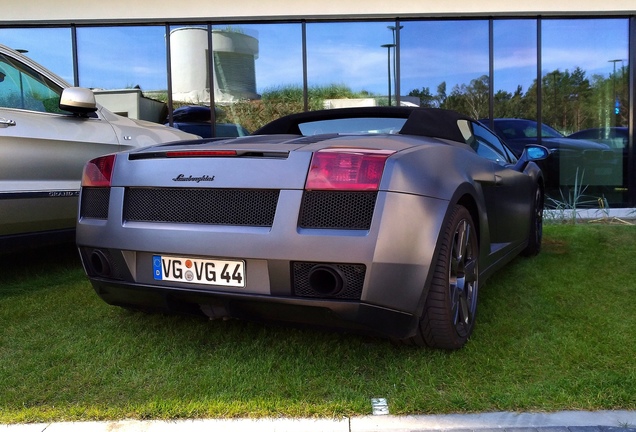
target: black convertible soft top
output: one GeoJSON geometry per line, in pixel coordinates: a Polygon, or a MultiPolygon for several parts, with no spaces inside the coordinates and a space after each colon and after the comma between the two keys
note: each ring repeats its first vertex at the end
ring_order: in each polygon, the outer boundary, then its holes
{"type": "Polygon", "coordinates": [[[350,118],[403,118],[407,119],[399,133],[405,135],[425,136],[446,139],[465,143],[465,138],[459,128],[458,120],[476,121],[474,119],[454,111],[434,108],[400,107],[361,107],[359,108],[346,108],[311,111],[285,116],[271,122],[254,132],[253,135],[264,135],[287,134],[302,135],[299,126],[304,123],[316,121],[350,118]]]}

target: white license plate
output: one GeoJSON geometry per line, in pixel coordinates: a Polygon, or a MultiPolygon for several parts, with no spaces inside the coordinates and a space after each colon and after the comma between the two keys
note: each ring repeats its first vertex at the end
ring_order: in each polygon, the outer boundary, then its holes
{"type": "Polygon", "coordinates": [[[245,287],[245,262],[240,260],[201,259],[197,258],[159,255],[153,255],[153,272],[155,280],[170,281],[221,286],[228,287],[237,287],[241,288],[245,287]]]}

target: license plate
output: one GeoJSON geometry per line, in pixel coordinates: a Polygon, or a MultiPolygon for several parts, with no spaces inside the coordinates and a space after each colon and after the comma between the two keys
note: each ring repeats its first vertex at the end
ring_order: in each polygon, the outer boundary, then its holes
{"type": "Polygon", "coordinates": [[[245,285],[245,262],[240,260],[201,259],[197,258],[159,255],[153,255],[153,272],[155,280],[170,281],[189,283],[243,288],[245,285]]]}

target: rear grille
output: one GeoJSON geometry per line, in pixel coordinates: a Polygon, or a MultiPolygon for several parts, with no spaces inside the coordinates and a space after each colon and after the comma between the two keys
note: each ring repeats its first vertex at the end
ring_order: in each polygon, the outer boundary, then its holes
{"type": "Polygon", "coordinates": [[[366,270],[366,266],[362,264],[329,264],[337,268],[343,276],[344,284],[342,288],[339,292],[330,294],[325,294],[314,289],[309,282],[309,273],[315,266],[324,265],[319,263],[301,262],[292,262],[293,294],[299,297],[322,298],[328,298],[354,300],[360,300],[362,293],[366,270]]]}
{"type": "Polygon", "coordinates": [[[370,227],[378,192],[370,192],[366,191],[358,192],[320,191],[305,191],[302,201],[299,219],[299,227],[304,228],[335,229],[368,230],[370,227]]]}
{"type": "Polygon", "coordinates": [[[127,188],[125,193],[124,214],[124,221],[186,223],[272,227],[279,195],[279,190],[207,189],[177,188],[127,188]]]}
{"type": "Polygon", "coordinates": [[[107,219],[108,215],[110,194],[110,188],[106,187],[86,187],[82,189],[80,209],[80,217],[85,218],[107,219]]]}

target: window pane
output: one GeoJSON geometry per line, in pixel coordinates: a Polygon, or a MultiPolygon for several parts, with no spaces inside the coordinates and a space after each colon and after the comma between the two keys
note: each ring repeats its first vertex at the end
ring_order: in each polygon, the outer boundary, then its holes
{"type": "Polygon", "coordinates": [[[627,137],[628,99],[628,19],[580,19],[576,20],[547,20],[542,23],[542,120],[567,138],[559,143],[545,138],[543,144],[559,149],[551,158],[550,176],[553,200],[558,204],[564,205],[591,206],[620,204],[626,201],[627,172],[626,167],[627,148],[620,134],[627,137]],[[597,135],[583,140],[581,136],[589,136],[589,130],[597,135]]]}
{"type": "Polygon", "coordinates": [[[494,118],[517,118],[536,119],[537,94],[536,89],[537,63],[537,20],[495,20],[493,24],[494,66],[494,118]]]}
{"type": "Polygon", "coordinates": [[[478,119],[487,117],[489,112],[488,80],[489,54],[488,21],[476,20],[474,21],[423,21],[401,22],[404,27],[400,34],[401,42],[400,54],[401,88],[411,96],[418,97],[422,106],[438,107],[457,110],[478,119]]]}
{"type": "Polygon", "coordinates": [[[9,29],[0,29],[0,39],[1,43],[15,50],[25,51],[24,54],[33,60],[56,74],[66,81],[71,84],[74,82],[73,75],[71,32],[69,28],[46,28],[42,29],[30,28],[26,29],[14,28],[9,29]]]}
{"type": "Polygon", "coordinates": [[[61,112],[59,105],[61,90],[59,86],[29,67],[9,57],[0,54],[0,107],[43,112],[61,112]]]}
{"type": "Polygon", "coordinates": [[[171,66],[175,121],[174,126],[192,131],[203,136],[211,136],[213,132],[211,123],[212,115],[208,108],[207,115],[199,115],[210,105],[211,69],[214,73],[212,77],[216,124],[214,130],[216,136],[240,136],[255,130],[272,120],[286,114],[303,110],[302,87],[302,37],[300,24],[271,24],[255,25],[234,24],[212,27],[213,66],[209,66],[208,39],[208,27],[202,26],[172,27],[171,32],[171,66]],[[198,112],[197,116],[180,116],[187,108],[191,113],[198,112]]]}
{"type": "Polygon", "coordinates": [[[366,106],[387,105],[391,98],[391,104],[395,106],[395,58],[393,22],[357,22],[355,23],[324,23],[307,25],[307,68],[310,109],[334,108],[352,106],[366,106]]]}
{"type": "Polygon", "coordinates": [[[235,52],[228,46],[219,45],[215,41],[215,75],[218,85],[223,92],[234,92],[239,89],[241,94],[228,100],[217,100],[217,106],[221,112],[221,122],[238,123],[251,132],[279,117],[304,110],[302,94],[303,73],[302,54],[302,25],[296,23],[292,24],[232,25],[228,27],[218,26],[214,29],[227,34],[232,31],[241,32],[244,43],[231,45],[241,52],[235,52]],[[232,73],[238,68],[242,73],[232,73]]]}
{"type": "Polygon", "coordinates": [[[167,83],[165,30],[163,26],[123,26],[119,27],[89,27],[77,29],[77,37],[80,86],[95,89],[97,101],[108,109],[120,115],[157,122],[163,122],[165,118],[165,107],[167,83]]]}

